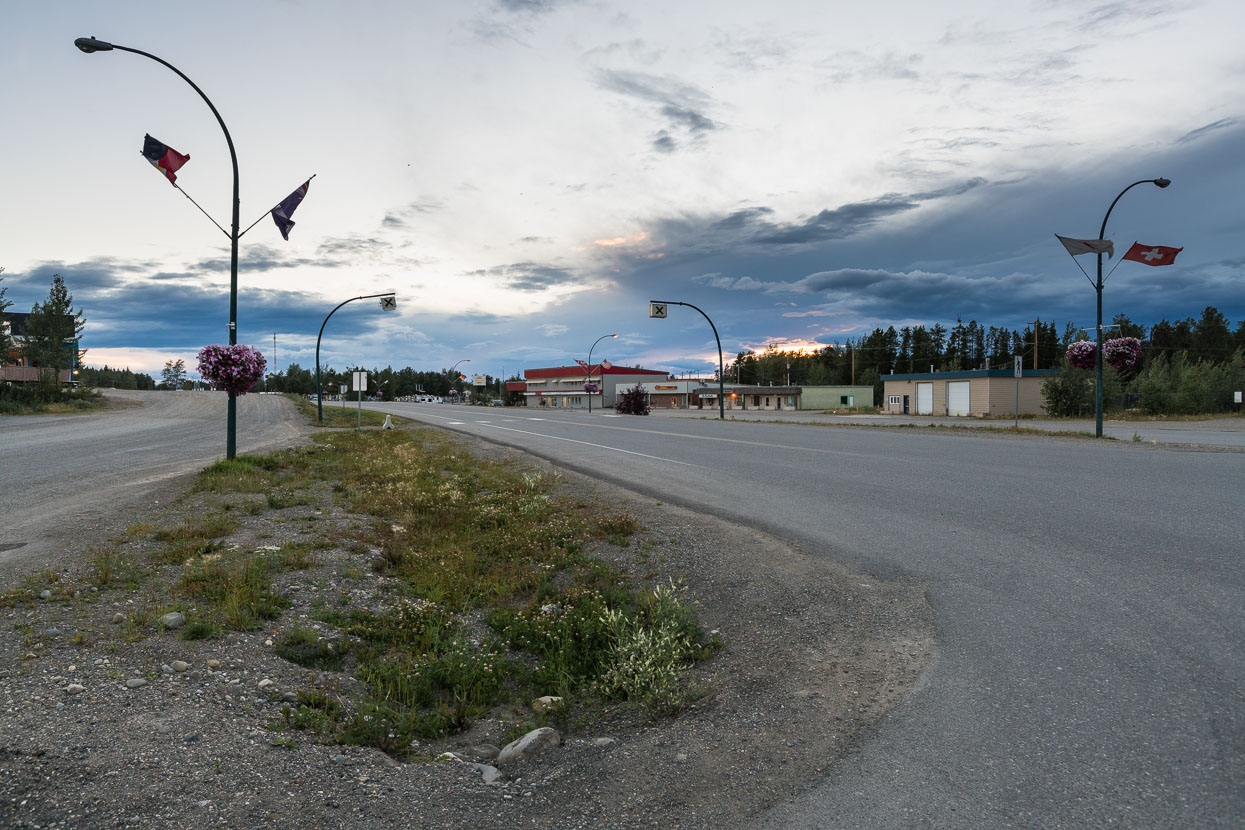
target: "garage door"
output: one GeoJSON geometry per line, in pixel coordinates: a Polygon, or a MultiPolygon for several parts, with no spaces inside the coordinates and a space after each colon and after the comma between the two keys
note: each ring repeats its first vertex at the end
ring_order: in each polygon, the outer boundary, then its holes
{"type": "Polygon", "coordinates": [[[954,416],[965,416],[969,414],[970,408],[970,381],[965,381],[947,383],[947,400],[948,414],[954,416]]]}
{"type": "Polygon", "coordinates": [[[933,383],[916,383],[916,414],[921,415],[933,415],[933,383]]]}

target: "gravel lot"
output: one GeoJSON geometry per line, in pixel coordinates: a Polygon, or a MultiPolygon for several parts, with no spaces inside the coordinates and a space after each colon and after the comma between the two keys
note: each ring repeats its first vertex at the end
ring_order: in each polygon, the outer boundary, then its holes
{"type": "MultiPolygon", "coordinates": [[[[319,550],[315,569],[282,573],[279,585],[294,605],[260,631],[188,642],[168,632],[132,637],[138,608],[161,601],[146,588],[91,590],[85,564],[62,569],[49,597],[0,609],[0,825],[7,827],[140,827],[459,828],[747,828],[764,809],[800,793],[869,736],[878,720],[915,688],[934,650],[933,615],[920,584],[891,582],[847,572],[814,551],[804,552],[757,532],[563,472],[561,488],[576,499],[611,503],[639,517],[647,528],[624,549],[606,545],[597,553],[617,560],[646,585],[681,580],[707,629],[716,630],[725,647],[691,671],[691,681],[706,694],[674,719],[653,722],[623,708],[589,724],[566,724],[561,745],[502,768],[500,780],[489,784],[472,764],[436,757],[448,749],[489,764],[473,747],[510,742],[517,713],[502,712],[441,744],[420,746],[420,757],[400,762],[376,750],[323,744],[306,732],[269,730],[281,717],[282,695],[316,686],[349,696],[354,679],[303,669],[276,656],[271,644],[301,619],[307,625],[317,597],[373,596],[384,587],[366,552],[319,550]]],[[[330,535],[371,520],[336,509],[326,490],[318,504],[250,515],[226,542],[249,549],[330,535]]],[[[515,458],[548,471],[548,466],[513,451],[461,439],[482,456],[515,458]]],[[[190,497],[163,509],[166,524],[196,508],[190,497]]],[[[78,562],[90,551],[66,550],[78,562]]]]}

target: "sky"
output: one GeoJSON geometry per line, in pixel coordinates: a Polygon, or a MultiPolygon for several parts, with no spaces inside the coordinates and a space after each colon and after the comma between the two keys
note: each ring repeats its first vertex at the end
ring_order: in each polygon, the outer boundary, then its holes
{"type": "Polygon", "coordinates": [[[728,361],[740,349],[815,349],[883,327],[971,321],[1021,330],[1033,319],[1094,326],[1093,257],[1070,258],[1053,234],[1094,239],[1113,198],[1135,180],[1169,177],[1171,187],[1135,186],[1114,206],[1106,232],[1121,252],[1135,242],[1185,248],[1172,267],[1123,262],[1104,284],[1104,321],[1121,312],[1140,323],[1196,317],[1213,304],[1235,325],[1245,317],[1245,50],[1245,5],[1236,0],[796,2],[548,0],[360,1],[275,0],[105,3],[66,1],[1,6],[0,263],[11,311],[29,311],[60,273],[85,319],[85,362],[153,373],[179,358],[193,371],[201,346],[228,342],[231,164],[224,134],[208,106],[182,78],[150,58],[121,51],[81,54],[72,41],[86,35],[154,54],[181,70],[214,102],[234,141],[240,172],[241,228],[238,282],[238,342],[259,347],[276,366],[314,367],[317,333],[333,307],[356,296],[395,291],[399,310],[383,313],[375,299],[347,303],[324,325],[321,365],[465,370],[498,376],[581,360],[602,334],[592,358],[677,372],[712,372],[718,350],[708,322],[691,308],[672,306],[667,320],[648,318],[650,299],[690,302],[712,318],[728,361]],[[146,132],[189,157],[175,188],[139,155],[146,132]],[[266,212],[314,174],[287,242],[266,212]]]}

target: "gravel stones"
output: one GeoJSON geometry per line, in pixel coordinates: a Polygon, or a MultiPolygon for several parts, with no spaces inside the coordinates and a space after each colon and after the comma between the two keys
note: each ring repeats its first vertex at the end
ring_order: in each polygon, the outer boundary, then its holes
{"type": "Polygon", "coordinates": [[[185,614],[178,612],[171,612],[165,614],[159,618],[159,623],[165,630],[176,630],[184,627],[187,621],[185,614]]]}
{"type": "Polygon", "coordinates": [[[175,660],[170,663],[170,667],[174,672],[181,673],[185,672],[189,669],[189,665],[187,662],[180,660],[175,660]]]}
{"type": "Polygon", "coordinates": [[[542,727],[531,731],[502,748],[496,759],[497,764],[502,765],[512,763],[537,754],[547,749],[561,744],[561,735],[557,730],[550,727],[542,727]]]}

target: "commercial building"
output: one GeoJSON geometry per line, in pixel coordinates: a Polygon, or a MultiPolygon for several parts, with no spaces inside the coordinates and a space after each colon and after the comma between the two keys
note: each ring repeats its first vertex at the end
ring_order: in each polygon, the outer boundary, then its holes
{"type": "Polygon", "coordinates": [[[526,407],[565,408],[569,409],[588,408],[590,396],[593,408],[612,408],[618,400],[619,394],[638,384],[643,384],[649,392],[659,382],[665,384],[671,377],[663,371],[613,365],[604,362],[591,366],[567,366],[524,370],[524,387],[521,391],[526,407]]]}
{"type": "Polygon", "coordinates": [[[898,414],[998,417],[1016,414],[1041,415],[1043,410],[1042,382],[1048,377],[1059,373],[1056,369],[1024,370],[1020,378],[1016,378],[1012,369],[992,370],[985,370],[886,375],[883,379],[884,393],[883,412],[898,414]]]}

